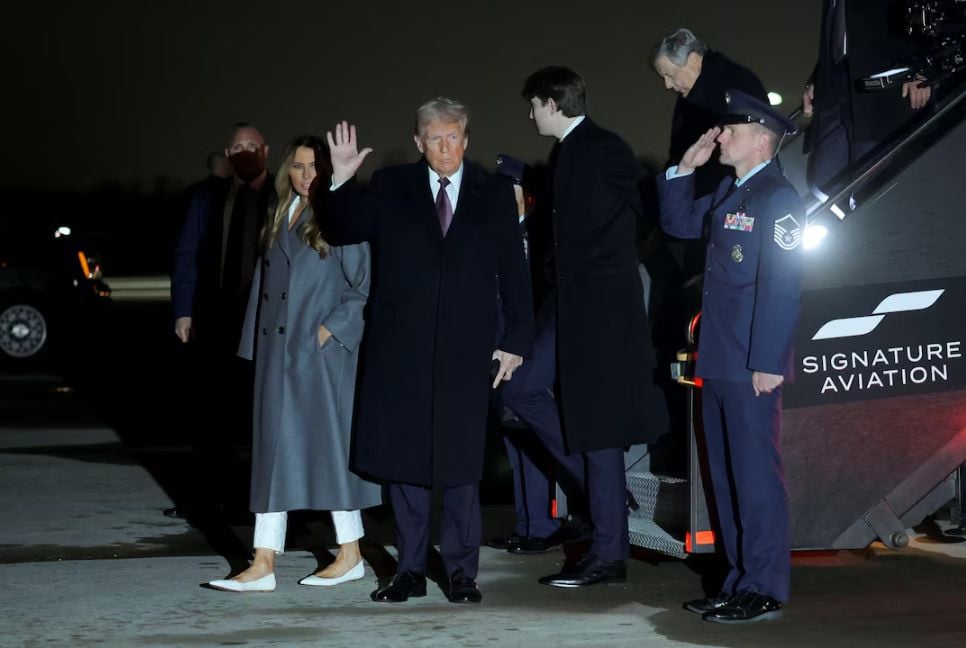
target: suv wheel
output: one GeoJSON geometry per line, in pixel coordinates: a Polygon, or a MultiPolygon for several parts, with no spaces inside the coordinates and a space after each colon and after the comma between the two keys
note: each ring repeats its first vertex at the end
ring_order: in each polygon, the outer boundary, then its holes
{"type": "Polygon", "coordinates": [[[48,322],[40,310],[33,306],[25,303],[16,303],[0,310],[0,352],[9,357],[22,359],[34,357],[42,351],[47,344],[48,330],[48,322]]]}

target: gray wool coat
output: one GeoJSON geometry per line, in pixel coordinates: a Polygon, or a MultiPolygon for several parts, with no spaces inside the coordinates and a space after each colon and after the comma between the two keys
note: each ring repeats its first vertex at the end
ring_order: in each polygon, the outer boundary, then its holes
{"type": "Polygon", "coordinates": [[[304,509],[325,510],[356,510],[381,504],[381,488],[349,471],[350,439],[359,345],[363,334],[363,309],[368,296],[370,277],[369,247],[365,244],[332,247],[323,259],[298,237],[299,225],[312,216],[308,207],[293,228],[283,232],[259,261],[253,280],[238,355],[255,360],[254,427],[250,507],[256,513],[304,509]],[[333,333],[321,348],[317,335],[320,324],[333,333]]]}

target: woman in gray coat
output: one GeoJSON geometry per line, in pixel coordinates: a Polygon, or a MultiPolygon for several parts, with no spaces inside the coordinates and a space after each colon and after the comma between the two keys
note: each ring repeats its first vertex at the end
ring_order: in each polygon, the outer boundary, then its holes
{"type": "Polygon", "coordinates": [[[253,565],[233,579],[210,582],[213,588],[238,592],[275,590],[274,557],[284,549],[287,511],[300,509],[331,510],[340,550],[335,562],[325,569],[300,581],[303,585],[332,585],[364,577],[364,569],[358,543],[363,533],[360,509],[381,504],[381,488],[349,472],[349,446],[358,349],[363,334],[363,310],[368,294],[370,275],[369,251],[366,244],[332,247],[323,239],[309,205],[308,192],[317,173],[325,180],[328,154],[320,137],[304,136],[292,141],[276,177],[277,205],[262,234],[262,254],[255,272],[238,355],[255,361],[254,427],[251,508],[256,515],[253,565]]]}

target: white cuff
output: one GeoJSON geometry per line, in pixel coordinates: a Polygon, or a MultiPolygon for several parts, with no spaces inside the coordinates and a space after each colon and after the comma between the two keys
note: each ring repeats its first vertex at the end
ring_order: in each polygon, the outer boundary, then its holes
{"type": "Polygon", "coordinates": [[[352,511],[332,511],[333,524],[335,528],[337,542],[341,545],[353,542],[363,537],[364,533],[362,518],[359,510],[352,511]]]}
{"type": "Polygon", "coordinates": [[[268,513],[256,513],[253,546],[257,548],[269,549],[279,554],[284,553],[284,548],[287,525],[287,512],[270,512],[268,513]]]}
{"type": "Polygon", "coordinates": [[[676,178],[682,177],[686,177],[694,173],[693,169],[686,173],[678,173],[678,164],[667,168],[665,176],[667,180],[672,180],[676,178]]]}

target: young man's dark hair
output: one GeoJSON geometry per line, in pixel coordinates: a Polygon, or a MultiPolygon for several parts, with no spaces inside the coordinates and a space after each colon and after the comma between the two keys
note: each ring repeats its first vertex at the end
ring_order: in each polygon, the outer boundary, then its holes
{"type": "Polygon", "coordinates": [[[540,69],[526,79],[521,95],[528,101],[535,97],[545,104],[548,99],[553,99],[559,109],[568,117],[575,117],[586,114],[586,93],[584,81],[576,72],[568,68],[555,66],[551,66],[540,69]]]}

